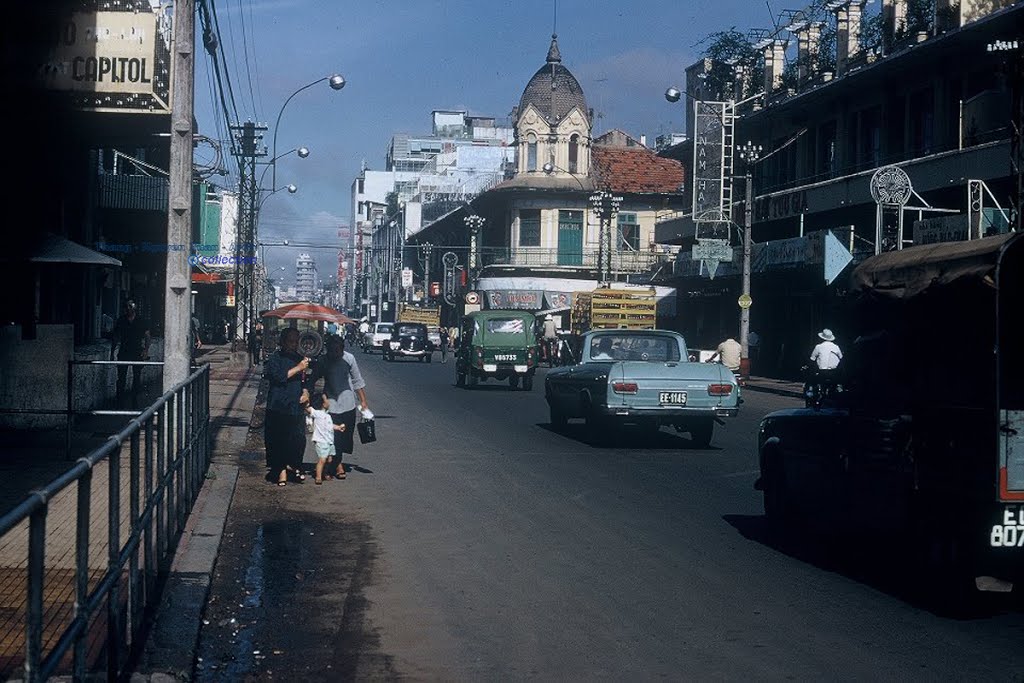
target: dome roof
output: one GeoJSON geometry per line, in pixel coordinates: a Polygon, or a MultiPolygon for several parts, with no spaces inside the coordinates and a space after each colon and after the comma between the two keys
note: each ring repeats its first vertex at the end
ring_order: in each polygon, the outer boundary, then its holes
{"type": "Polygon", "coordinates": [[[521,98],[518,111],[521,115],[529,105],[533,105],[550,123],[557,124],[574,108],[578,108],[585,119],[589,120],[589,111],[582,88],[579,83],[569,70],[561,64],[561,58],[557,43],[557,35],[552,35],[552,40],[545,65],[540,68],[529,81],[521,98]]]}

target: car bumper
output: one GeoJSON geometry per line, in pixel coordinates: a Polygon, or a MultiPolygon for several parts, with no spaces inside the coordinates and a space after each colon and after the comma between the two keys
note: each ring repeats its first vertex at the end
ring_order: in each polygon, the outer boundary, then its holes
{"type": "Polygon", "coordinates": [[[424,356],[429,355],[430,352],[425,350],[420,350],[414,351],[402,349],[387,349],[390,354],[399,356],[416,357],[420,357],[424,356]]]}
{"type": "Polygon", "coordinates": [[[602,406],[599,411],[603,414],[614,417],[623,418],[655,418],[670,422],[676,419],[682,419],[704,417],[738,417],[739,407],[697,407],[693,406],[681,407],[653,407],[649,408],[621,406],[602,406]]]}

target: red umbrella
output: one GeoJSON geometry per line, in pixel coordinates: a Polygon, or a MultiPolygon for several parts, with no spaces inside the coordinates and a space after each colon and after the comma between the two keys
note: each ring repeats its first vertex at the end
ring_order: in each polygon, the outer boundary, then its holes
{"type": "Polygon", "coordinates": [[[288,304],[264,313],[264,317],[273,317],[283,319],[295,319],[331,322],[339,324],[354,323],[355,321],[343,314],[333,309],[321,305],[307,302],[288,304]]]}

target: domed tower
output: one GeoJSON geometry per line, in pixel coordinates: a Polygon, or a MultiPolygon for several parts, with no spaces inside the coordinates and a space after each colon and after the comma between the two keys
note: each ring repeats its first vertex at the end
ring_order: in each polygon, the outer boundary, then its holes
{"type": "Polygon", "coordinates": [[[516,112],[516,138],[518,154],[517,174],[544,173],[547,163],[552,176],[565,175],[588,176],[590,169],[591,117],[580,83],[562,63],[557,41],[557,34],[553,34],[545,65],[536,72],[525,88],[516,112]]]}

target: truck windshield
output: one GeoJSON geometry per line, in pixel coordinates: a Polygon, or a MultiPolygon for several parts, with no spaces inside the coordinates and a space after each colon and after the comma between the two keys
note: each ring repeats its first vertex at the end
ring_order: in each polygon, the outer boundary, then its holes
{"type": "Polygon", "coordinates": [[[523,319],[513,318],[495,318],[486,321],[486,329],[489,333],[512,334],[521,334],[525,332],[525,325],[523,319]]]}

